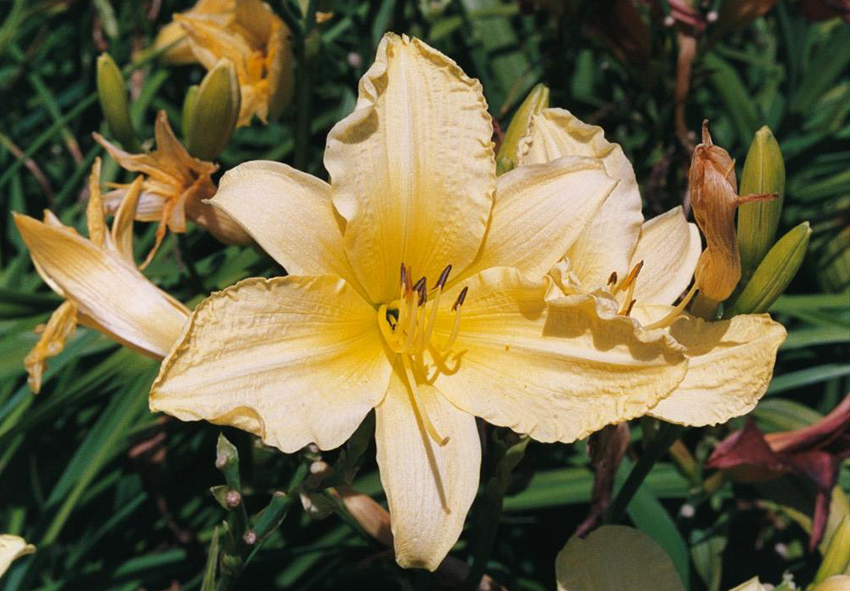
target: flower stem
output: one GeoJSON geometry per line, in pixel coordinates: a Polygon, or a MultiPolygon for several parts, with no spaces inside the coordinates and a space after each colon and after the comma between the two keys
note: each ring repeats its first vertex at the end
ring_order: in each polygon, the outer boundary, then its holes
{"type": "Polygon", "coordinates": [[[669,423],[661,422],[658,431],[643,454],[635,464],[605,515],[604,524],[619,523],[623,518],[630,502],[658,460],[665,455],[673,444],[680,436],[684,429],[683,427],[669,423]]]}

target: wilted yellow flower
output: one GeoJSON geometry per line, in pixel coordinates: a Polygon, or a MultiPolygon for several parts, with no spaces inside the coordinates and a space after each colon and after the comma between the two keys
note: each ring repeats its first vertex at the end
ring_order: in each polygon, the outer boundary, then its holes
{"type": "Polygon", "coordinates": [[[715,302],[722,302],[731,295],[741,278],[741,265],[739,247],[735,226],[735,213],[739,204],[774,199],[777,194],[738,196],[735,167],[735,163],[724,149],[713,144],[708,128],[708,121],[703,121],[702,142],[694,150],[689,175],[690,194],[695,219],[706,238],[707,245],[698,262],[695,273],[696,285],[701,295],[715,302]]]}
{"type": "Polygon", "coordinates": [[[24,361],[29,377],[29,384],[34,393],[39,391],[46,360],[58,354],[78,323],[98,330],[117,341],[154,357],[164,357],[177,337],[189,313],[187,308],[158,288],[138,271],[133,258],[132,235],[133,214],[142,188],[141,176],[129,186],[117,211],[110,232],[106,227],[99,184],[100,174],[100,159],[96,159],[90,178],[90,198],[86,214],[89,238],[82,237],[73,228],[66,226],[47,209],[44,222],[13,212],[15,223],[30,252],[35,268],[50,288],[66,300],[54,313],[44,329],[40,340],[24,361]]]}
{"type": "MultiPolygon", "coordinates": [[[[633,169],[620,147],[605,140],[602,128],[584,124],[566,110],[548,109],[532,118],[528,133],[519,143],[518,166],[535,166],[567,156],[587,156],[600,159],[610,176],[619,180],[618,186],[552,273],[562,293],[593,293],[607,305],[608,313],[630,315],[641,330],[662,329],[685,349],[689,361],[687,375],[672,394],[658,403],[648,414],[673,423],[695,426],[717,424],[750,411],[765,392],[772,376],[776,352],[786,335],[784,328],[766,315],[740,315],[727,321],[710,323],[681,312],[688,297],[676,308],[670,307],[688,287],[702,253],[697,227],[686,221],[680,206],[642,224],[641,200],[633,169]]],[[[737,248],[732,224],[732,244],[737,248]]]]}
{"type": "Polygon", "coordinates": [[[357,109],[331,130],[325,157],[330,184],[280,163],[249,162],[227,172],[212,203],[231,215],[291,274],[285,277],[248,279],[209,298],[198,306],[151,389],[150,406],[185,420],[204,420],[246,429],[287,453],[314,442],[322,449],[335,448],[349,438],[369,411],[375,408],[377,457],[390,509],[396,560],[402,565],[435,569],[456,541],[479,485],[480,451],[475,415],[543,441],[574,441],[604,426],[646,413],[681,382],[687,364],[667,335],[638,334],[630,318],[600,313],[597,299],[585,293],[546,301],[549,269],[567,252],[617,185],[596,158],[566,157],[548,164],[521,167],[496,178],[491,122],[479,82],[468,78],[453,61],[419,40],[387,34],[379,46],[375,62],[360,82],[357,109]]]}
{"type": "Polygon", "coordinates": [[[202,0],[191,10],[173,17],[187,34],[189,46],[196,59],[207,69],[212,69],[221,58],[229,58],[235,66],[241,89],[241,109],[238,126],[248,125],[255,114],[264,122],[276,118],[291,99],[293,87],[293,62],[289,29],[267,4],[259,0],[202,0]]]}
{"type": "MultiPolygon", "coordinates": [[[[134,218],[139,221],[159,221],[154,247],[148,254],[140,268],[144,269],[150,263],[164,238],[167,229],[179,233],[185,232],[187,218],[208,230],[219,240],[228,244],[250,244],[250,237],[231,219],[202,201],[215,195],[216,189],[210,175],[218,169],[217,165],[191,157],[174,134],[164,111],[159,111],[155,125],[156,149],[150,153],[132,154],[120,149],[95,132],[94,137],[124,169],[145,174],[134,218]]],[[[120,186],[106,195],[104,204],[107,211],[114,212],[123,201],[129,186],[120,186]]]]}
{"type": "Polygon", "coordinates": [[[0,577],[6,572],[13,561],[25,555],[34,553],[36,549],[34,545],[28,543],[22,538],[18,536],[7,534],[0,534],[0,577]]]}

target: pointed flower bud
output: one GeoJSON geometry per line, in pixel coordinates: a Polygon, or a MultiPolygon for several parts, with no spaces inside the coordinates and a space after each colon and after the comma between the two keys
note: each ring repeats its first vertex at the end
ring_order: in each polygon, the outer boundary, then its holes
{"type": "Polygon", "coordinates": [[[184,100],[181,113],[181,131],[184,140],[189,136],[189,128],[196,102],[199,90],[199,85],[191,85],[187,90],[184,100]]]}
{"type": "MultiPolygon", "coordinates": [[[[241,482],[239,470],[239,456],[237,448],[221,433],[217,441],[215,466],[224,474],[228,489],[238,491],[241,489],[241,482]]],[[[227,491],[224,492],[226,497],[227,491]]]]}
{"type": "Polygon", "coordinates": [[[497,174],[501,174],[510,170],[516,166],[516,157],[519,140],[528,133],[532,117],[549,107],[549,88],[542,84],[538,84],[531,91],[517,110],[511,121],[497,155],[497,174]]]}
{"type": "Polygon", "coordinates": [[[193,156],[202,160],[210,161],[215,159],[228,143],[238,120],[240,109],[240,89],[235,67],[229,59],[223,58],[207,74],[203,80],[194,99],[189,106],[188,123],[186,127],[186,141],[188,152],[193,156]]]}
{"type": "Polygon", "coordinates": [[[104,117],[112,134],[121,144],[126,149],[134,152],[141,151],[130,118],[124,77],[112,58],[108,53],[104,53],[97,59],[97,86],[99,99],[104,117]]]}
{"type": "Polygon", "coordinates": [[[743,279],[745,283],[774,243],[782,209],[785,180],[785,168],[783,158],[777,141],[768,127],[764,126],[756,133],[749,149],[742,173],[740,190],[741,194],[777,194],[779,198],[769,201],[742,204],[739,210],[737,226],[743,279]]]}
{"type": "Polygon", "coordinates": [[[782,294],[796,274],[804,259],[812,231],[808,222],[803,222],[784,235],[766,255],[737,299],[725,315],[761,313],[767,311],[776,299],[782,294]]]}
{"type": "MultiPolygon", "coordinates": [[[[843,574],[850,564],[850,515],[845,515],[835,530],[830,540],[822,562],[817,572],[813,581],[814,586],[826,581],[832,576],[843,574]]],[[[837,590],[842,587],[836,587],[837,590]]]]}

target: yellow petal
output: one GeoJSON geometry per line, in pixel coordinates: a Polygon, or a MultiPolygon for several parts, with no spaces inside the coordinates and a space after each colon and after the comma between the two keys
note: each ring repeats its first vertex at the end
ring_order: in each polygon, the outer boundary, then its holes
{"type": "MultiPolygon", "coordinates": [[[[740,315],[725,321],[709,322],[687,315],[680,317],[669,329],[670,335],[686,347],[686,355],[689,359],[688,371],[684,379],[673,392],[650,411],[651,415],[669,422],[691,426],[714,425],[745,414],[754,408],[770,383],[778,347],[785,341],[786,332],[782,325],[771,320],[767,314],[757,315],[740,315]]],[[[640,322],[647,323],[665,316],[671,308],[664,306],[644,306],[636,305],[632,313],[640,322]]]]}
{"type": "Polygon", "coordinates": [[[360,81],[359,96],[354,112],[330,130],[324,163],[332,179],[334,205],[348,223],[344,233],[345,248],[356,274],[374,302],[389,302],[397,297],[400,264],[410,265],[415,277],[437,278],[445,265],[452,264],[457,274],[471,263],[479,248],[489,215],[496,179],[491,122],[479,82],[468,78],[455,62],[418,40],[387,33],[380,44],[374,64],[360,81]]]}
{"type": "Polygon", "coordinates": [[[209,203],[224,211],[245,229],[259,245],[292,275],[313,275],[334,274],[359,287],[345,253],[339,220],[333,208],[330,186],[317,178],[281,163],[268,161],[252,161],[240,165],[228,171],[221,180],[218,192],[209,203]]]}
{"type": "Polygon", "coordinates": [[[34,545],[28,543],[22,538],[18,536],[7,534],[0,534],[0,577],[6,572],[13,561],[25,555],[34,553],[36,549],[34,545]]]}
{"type": "Polygon", "coordinates": [[[497,189],[489,228],[477,259],[463,274],[469,276],[488,268],[500,266],[512,266],[534,278],[540,278],[567,252],[569,248],[587,229],[587,225],[614,189],[616,182],[607,175],[601,163],[595,159],[575,157],[565,157],[547,164],[522,166],[500,176],[497,182],[497,189]]]}
{"type": "Polygon", "coordinates": [[[46,367],[46,360],[59,354],[64,348],[66,340],[76,330],[77,320],[77,307],[73,302],[65,301],[54,311],[45,327],[37,344],[27,355],[24,359],[24,366],[29,375],[27,384],[34,393],[39,393],[42,382],[42,375],[46,367]]]}
{"type": "MultiPolygon", "coordinates": [[[[664,339],[639,333],[630,318],[597,310],[597,299],[589,295],[563,297],[545,305],[546,283],[529,281],[515,269],[495,268],[482,272],[465,282],[469,289],[463,307],[458,338],[436,379],[435,385],[458,407],[497,425],[506,426],[544,442],[557,441],[570,442],[584,437],[606,425],[643,415],[680,382],[686,370],[685,358],[664,339]]],[[[446,312],[439,314],[435,331],[437,343],[444,343],[453,321],[452,315],[446,312]]]]}
{"type": "Polygon", "coordinates": [[[608,174],[619,182],[609,199],[604,203],[592,222],[567,255],[572,262],[573,270],[588,290],[603,286],[613,270],[623,277],[629,270],[629,261],[639,235],[642,221],[640,193],[631,164],[619,145],[606,141],[602,128],[583,123],[567,110],[553,108],[545,110],[533,118],[529,132],[519,144],[519,165],[547,162],[568,155],[593,157],[602,160],[608,174]]]}
{"type": "Polygon", "coordinates": [[[157,51],[166,49],[159,59],[170,65],[184,65],[196,63],[197,61],[192,51],[185,33],[179,23],[172,22],[167,24],[160,30],[155,39],[153,49],[157,51]]]}
{"type": "Polygon", "coordinates": [[[688,287],[701,252],[701,242],[697,226],[685,220],[681,205],[663,214],[654,218],[643,224],[631,265],[644,261],[644,265],[637,280],[634,297],[639,303],[650,304],[672,304],[688,287]]]}
{"type": "Polygon", "coordinates": [[[135,265],[133,249],[133,223],[136,213],[136,208],[142,188],[143,176],[138,176],[126,191],[115,215],[111,230],[112,242],[117,253],[130,265],[135,265]]]}
{"type": "Polygon", "coordinates": [[[373,310],[343,279],[329,275],[317,277],[252,278],[206,298],[193,313],[180,340],[164,363],[150,393],[150,409],[165,412],[183,420],[202,420],[235,426],[258,435],[265,442],[289,454],[314,441],[323,450],[339,446],[351,435],[368,412],[383,399],[391,372],[373,310]]]}
{"type": "Polygon", "coordinates": [[[584,539],[573,536],[557,556],[555,565],[558,591],[685,591],[682,583],[669,556],[650,536],[630,527],[607,524],[592,532],[584,539]]]}
{"type": "Polygon", "coordinates": [[[37,267],[59,287],[63,295],[77,304],[81,312],[90,317],[112,335],[155,356],[164,357],[181,332],[182,326],[188,315],[188,310],[176,300],[156,287],[133,266],[127,263],[116,253],[97,248],[89,241],[78,235],[20,214],[13,214],[16,225],[37,267]]]}
{"type": "Polygon", "coordinates": [[[420,382],[418,386],[422,406],[434,425],[450,441],[441,447],[426,433],[418,407],[413,406],[401,368],[397,364],[384,401],[376,409],[376,433],[377,456],[382,484],[388,499],[396,559],[400,566],[435,570],[458,539],[467,514],[478,489],[481,456],[479,437],[474,417],[455,408],[432,386],[420,382]]]}
{"type": "Polygon", "coordinates": [[[106,228],[102,195],[100,187],[101,162],[100,158],[96,158],[92,167],[89,179],[89,187],[90,193],[86,211],[87,224],[89,235],[89,240],[96,246],[103,246],[106,238],[106,228]]]}

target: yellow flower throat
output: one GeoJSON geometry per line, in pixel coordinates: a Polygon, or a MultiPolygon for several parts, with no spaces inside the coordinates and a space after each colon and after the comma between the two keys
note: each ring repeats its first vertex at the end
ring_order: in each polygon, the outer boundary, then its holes
{"type": "Polygon", "coordinates": [[[422,277],[414,285],[411,280],[412,272],[410,267],[402,263],[400,271],[400,298],[388,304],[382,304],[379,308],[377,316],[379,328],[389,348],[401,358],[412,402],[422,420],[424,427],[431,437],[441,446],[448,442],[448,437],[442,437],[428,417],[420,397],[411,359],[415,356],[421,357],[425,350],[431,346],[432,353],[447,353],[457,339],[460,325],[461,309],[467,294],[467,287],[462,289],[452,307],[455,317],[452,331],[448,340],[441,345],[430,344],[442,295],[451,270],[450,264],[442,272],[433,288],[429,291],[426,278],[422,277]]]}

